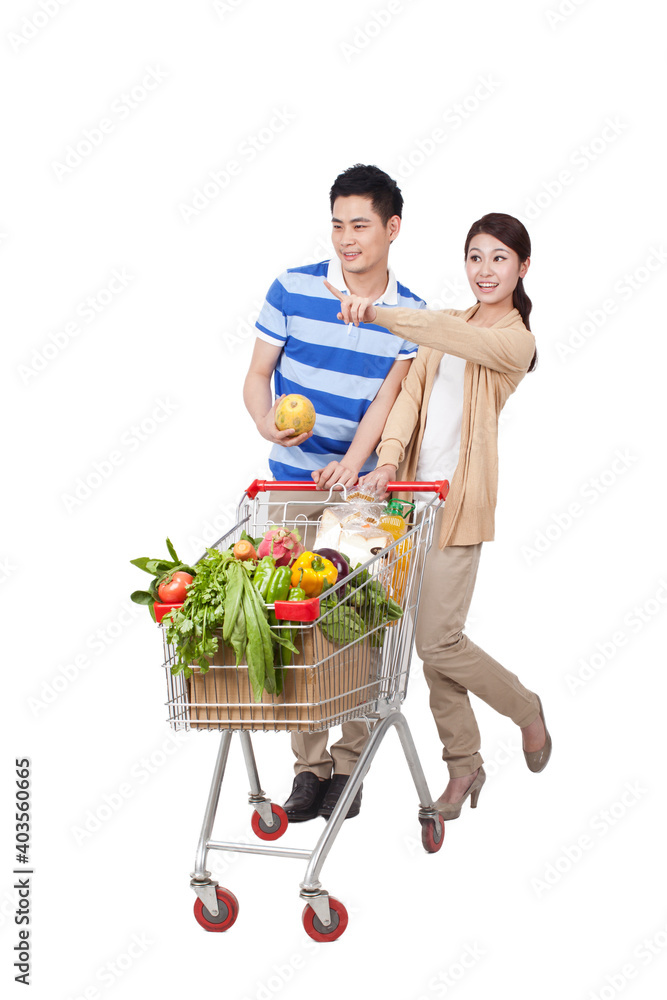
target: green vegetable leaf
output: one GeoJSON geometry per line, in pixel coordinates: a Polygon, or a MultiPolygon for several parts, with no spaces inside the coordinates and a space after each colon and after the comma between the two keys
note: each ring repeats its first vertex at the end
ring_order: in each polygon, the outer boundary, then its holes
{"type": "Polygon", "coordinates": [[[246,630],[246,624],[244,610],[240,605],[234,625],[229,638],[229,644],[235,652],[236,658],[236,666],[238,667],[246,654],[246,649],[248,641],[246,630]]]}
{"type": "Polygon", "coordinates": [[[293,653],[298,654],[299,650],[295,645],[289,635],[289,630],[282,630],[279,632],[273,629],[272,630],[272,635],[274,640],[283,648],[293,653]]]}
{"type": "Polygon", "coordinates": [[[244,582],[243,569],[235,562],[230,564],[228,571],[225,605],[225,613],[223,631],[223,640],[228,644],[231,639],[232,633],[236,626],[242,603],[244,582]]]}
{"type": "Polygon", "coordinates": [[[136,566],[140,569],[150,573],[153,572],[147,568],[148,564],[154,561],[147,557],[143,557],[131,560],[130,561],[131,564],[136,566]]]}
{"type": "Polygon", "coordinates": [[[130,595],[130,599],[135,603],[142,605],[151,605],[154,603],[154,599],[151,593],[139,590],[134,592],[130,595]]]}
{"type": "Polygon", "coordinates": [[[151,559],[147,561],[144,568],[146,572],[148,572],[155,576],[171,572],[174,563],[168,561],[151,559]]]}
{"type": "Polygon", "coordinates": [[[166,543],[168,550],[172,558],[175,563],[180,563],[180,560],[169,538],[167,538],[166,543]]]}
{"type": "Polygon", "coordinates": [[[248,644],[250,645],[251,634],[258,637],[258,655],[263,661],[264,686],[269,693],[276,693],[276,685],[273,654],[272,634],[268,622],[266,606],[260,596],[246,577],[244,581],[244,608],[246,612],[246,620],[248,624],[248,644]]]}

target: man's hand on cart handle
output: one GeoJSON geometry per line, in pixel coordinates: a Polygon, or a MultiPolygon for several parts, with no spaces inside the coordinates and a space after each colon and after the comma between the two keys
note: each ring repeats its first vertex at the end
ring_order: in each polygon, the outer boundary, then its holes
{"type": "Polygon", "coordinates": [[[352,469],[337,461],[332,461],[328,465],[321,469],[312,471],[311,477],[320,489],[329,489],[335,485],[345,486],[347,488],[354,486],[358,480],[358,470],[352,469]]]}
{"type": "Polygon", "coordinates": [[[391,465],[382,465],[359,479],[359,485],[377,496],[379,500],[385,499],[389,495],[387,489],[388,483],[396,480],[397,468],[391,465]]]}
{"type": "Polygon", "coordinates": [[[371,298],[350,294],[344,295],[326,280],[323,282],[328,289],[341,303],[341,311],[337,314],[337,318],[348,324],[353,322],[356,327],[361,323],[373,323],[376,318],[376,311],[371,298]]]}
{"type": "Polygon", "coordinates": [[[279,404],[284,397],[284,393],[276,399],[272,407],[261,421],[257,421],[257,428],[262,437],[271,442],[287,447],[293,447],[299,445],[312,436],[312,431],[299,434],[295,434],[293,429],[289,428],[282,431],[277,428],[276,423],[276,411],[279,404]]]}

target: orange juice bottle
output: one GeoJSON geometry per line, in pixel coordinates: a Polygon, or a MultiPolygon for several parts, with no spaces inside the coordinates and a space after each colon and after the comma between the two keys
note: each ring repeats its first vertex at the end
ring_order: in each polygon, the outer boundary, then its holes
{"type": "Polygon", "coordinates": [[[392,535],[395,541],[407,532],[407,522],[403,514],[403,507],[414,508],[414,504],[410,504],[396,500],[390,500],[387,505],[379,523],[379,527],[383,530],[392,535]]]}
{"type": "MultiPolygon", "coordinates": [[[[392,499],[387,505],[379,523],[379,527],[388,533],[396,540],[400,539],[407,531],[408,525],[404,515],[414,508],[415,504],[392,499]]],[[[409,551],[412,546],[412,537],[396,546],[391,579],[391,586],[394,599],[400,604],[405,590],[410,559],[409,551]]]]}

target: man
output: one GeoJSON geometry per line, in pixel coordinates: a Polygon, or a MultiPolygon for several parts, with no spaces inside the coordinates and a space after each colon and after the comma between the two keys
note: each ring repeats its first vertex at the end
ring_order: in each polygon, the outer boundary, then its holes
{"type": "MultiPolygon", "coordinates": [[[[337,318],[339,302],[324,286],[324,279],[343,293],[363,295],[379,305],[424,308],[426,303],[398,282],[388,266],[389,248],[400,232],[403,200],[396,182],[375,166],[357,164],[339,175],[331,188],[332,240],[336,256],[328,261],[287,270],[272,284],[257,322],[258,335],[244,387],[244,402],[261,435],[273,444],[268,464],[276,481],[314,480],[324,493],[274,493],[282,504],[295,499],[323,502],[334,483],[349,487],[375,466],[375,449],[390,411],[418,348],[372,325],[342,327],[337,318]],[[313,402],[317,416],[313,432],[298,434],[275,427],[275,412],[283,394],[301,393],[313,402]],[[275,403],[271,391],[272,376],[275,382],[275,403]]],[[[342,738],[327,751],[328,731],[292,734],[292,748],[297,758],[293,790],[284,807],[291,823],[330,815],[369,735],[364,720],[343,723],[342,738]]],[[[361,788],[349,810],[348,818],[360,812],[361,788]]]]}

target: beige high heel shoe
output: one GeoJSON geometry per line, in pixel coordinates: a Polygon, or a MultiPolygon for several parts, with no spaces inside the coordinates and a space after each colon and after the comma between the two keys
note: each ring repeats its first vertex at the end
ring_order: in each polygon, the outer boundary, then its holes
{"type": "Polygon", "coordinates": [[[546,767],[552,752],[552,742],[551,737],[546,727],[541,701],[538,695],[539,711],[539,715],[545,728],[545,742],[542,748],[536,751],[523,751],[526,762],[530,772],[539,773],[546,767]]]}
{"type": "Polygon", "coordinates": [[[442,802],[440,798],[436,801],[435,805],[441,817],[445,820],[450,820],[460,817],[462,806],[469,796],[471,800],[471,808],[476,808],[481,789],[486,779],[486,775],[482,766],[480,766],[477,775],[459,802],[442,802]]]}

